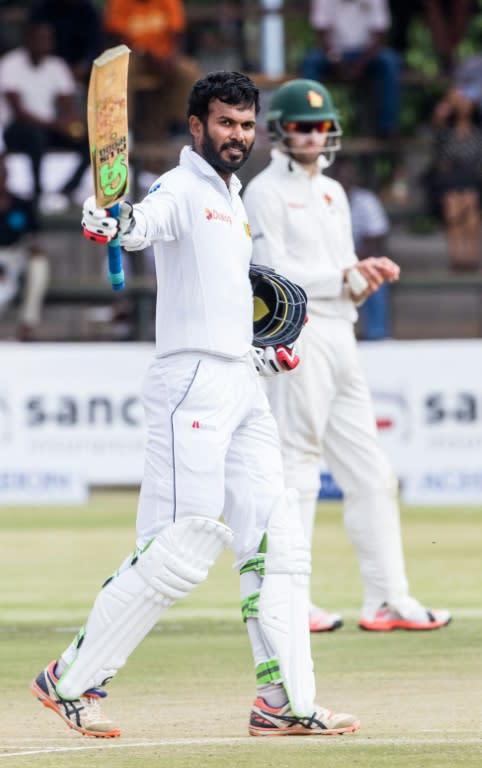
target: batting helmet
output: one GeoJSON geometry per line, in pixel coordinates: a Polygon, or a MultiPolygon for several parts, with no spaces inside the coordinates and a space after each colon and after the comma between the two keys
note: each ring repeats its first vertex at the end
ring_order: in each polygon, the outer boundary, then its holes
{"type": "Polygon", "coordinates": [[[256,265],[251,265],[249,274],[253,290],[253,302],[254,306],[253,321],[253,342],[254,346],[262,347],[293,344],[299,336],[306,318],[307,302],[306,293],[301,287],[269,268],[256,265]]]}
{"type": "Polygon", "coordinates": [[[296,131],[296,123],[301,130],[300,124],[329,124],[326,133],[326,140],[322,153],[331,155],[329,159],[333,159],[333,153],[341,148],[340,138],[342,133],[338,114],[334,107],[330,93],[323,85],[316,81],[305,79],[295,79],[285,83],[277,89],[272,97],[267,114],[267,126],[271,140],[285,145],[286,140],[294,129],[288,130],[291,123],[296,131]]]}

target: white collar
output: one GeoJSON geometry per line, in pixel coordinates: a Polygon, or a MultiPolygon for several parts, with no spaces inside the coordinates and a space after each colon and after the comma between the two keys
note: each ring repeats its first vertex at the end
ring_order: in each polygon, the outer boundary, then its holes
{"type": "MultiPolygon", "coordinates": [[[[272,162],[277,166],[285,169],[289,168],[289,170],[299,175],[309,176],[309,175],[304,166],[298,162],[285,152],[275,147],[271,148],[271,154],[272,162]]],[[[324,155],[320,155],[317,159],[317,164],[321,174],[329,165],[329,163],[324,155]]]]}
{"type": "MultiPolygon", "coordinates": [[[[191,146],[186,145],[181,149],[179,165],[183,167],[188,168],[199,175],[206,176],[223,185],[223,188],[227,190],[228,186],[217,172],[201,155],[194,151],[191,146]]],[[[242,185],[238,177],[233,173],[230,178],[229,189],[229,193],[233,196],[239,193],[242,185]]]]}

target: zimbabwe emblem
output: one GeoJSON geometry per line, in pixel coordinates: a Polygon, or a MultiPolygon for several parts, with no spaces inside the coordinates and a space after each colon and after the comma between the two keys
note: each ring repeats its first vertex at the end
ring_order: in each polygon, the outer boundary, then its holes
{"type": "Polygon", "coordinates": [[[321,108],[323,105],[323,95],[313,90],[309,90],[306,95],[309,105],[313,108],[321,108]]]}

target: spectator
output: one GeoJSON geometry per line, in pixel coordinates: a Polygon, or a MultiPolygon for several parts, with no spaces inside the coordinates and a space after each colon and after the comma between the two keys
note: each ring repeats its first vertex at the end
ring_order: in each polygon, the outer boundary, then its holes
{"type": "MultiPolygon", "coordinates": [[[[344,160],[338,163],[336,169],[336,178],[342,185],[346,193],[350,204],[352,233],[356,253],[359,259],[386,256],[386,237],[389,231],[389,221],[382,203],[374,192],[359,185],[356,168],[352,162],[344,160]]],[[[390,335],[389,308],[389,290],[388,283],[383,283],[376,292],[369,296],[358,310],[359,314],[359,337],[368,340],[377,340],[385,338],[390,335]]]]}
{"type": "Polygon", "coordinates": [[[472,92],[451,88],[435,108],[433,118],[434,133],[432,165],[427,175],[428,189],[433,209],[440,215],[445,226],[448,243],[450,266],[457,270],[471,270],[478,269],[480,262],[481,236],[482,133],[481,113],[477,103],[472,98],[472,92]]]}
{"type": "Polygon", "coordinates": [[[104,25],[106,33],[113,44],[123,42],[131,48],[130,81],[136,89],[135,80],[146,76],[156,79],[156,87],[145,92],[137,92],[134,107],[136,114],[135,139],[157,141],[162,133],[171,138],[186,134],[185,105],[193,83],[200,78],[201,74],[196,62],[182,54],[182,35],[185,29],[185,16],[183,3],[179,0],[107,0],[104,12],[104,25]]]}
{"type": "Polygon", "coordinates": [[[472,0],[403,0],[390,0],[390,10],[392,19],[391,42],[394,48],[403,56],[408,49],[410,26],[413,19],[417,19],[428,28],[439,63],[440,70],[444,74],[452,74],[455,64],[458,45],[463,41],[468,31],[471,20],[477,10],[477,3],[472,0]]]}
{"type": "Polygon", "coordinates": [[[457,46],[465,39],[471,21],[477,9],[477,4],[472,0],[422,0],[424,19],[430,30],[442,74],[452,74],[456,61],[457,46]]]}
{"type": "Polygon", "coordinates": [[[49,264],[46,256],[36,241],[36,235],[38,231],[38,224],[32,202],[15,196],[9,191],[5,159],[1,155],[0,160],[0,316],[17,296],[20,290],[21,277],[24,276],[22,301],[20,306],[17,336],[19,340],[32,340],[41,318],[41,312],[49,276],[49,264]]]}
{"type": "Polygon", "coordinates": [[[390,28],[390,13],[386,0],[311,0],[311,24],[319,33],[319,48],[306,54],[301,66],[302,76],[307,79],[323,81],[331,78],[343,82],[355,82],[374,80],[376,87],[377,104],[376,115],[376,133],[382,138],[390,138],[396,135],[399,129],[400,91],[400,59],[395,51],[385,46],[385,38],[390,28]]]}
{"type": "Polygon", "coordinates": [[[76,85],[68,65],[60,58],[51,54],[53,46],[53,29],[49,24],[31,22],[25,27],[25,44],[5,54],[0,61],[0,87],[7,111],[3,136],[6,149],[10,152],[26,153],[30,157],[34,188],[34,200],[45,214],[68,207],[72,194],[79,184],[90,161],[85,122],[78,112],[75,99],[76,85]],[[76,151],[80,156],[78,167],[56,195],[42,196],[41,165],[44,156],[50,148],[61,148],[76,151]]]}
{"type": "Polygon", "coordinates": [[[39,23],[47,23],[51,25],[54,31],[55,39],[54,53],[68,63],[76,80],[80,83],[87,84],[93,59],[101,53],[103,47],[102,34],[102,25],[100,13],[89,0],[37,0],[33,5],[30,12],[30,20],[39,23]]]}

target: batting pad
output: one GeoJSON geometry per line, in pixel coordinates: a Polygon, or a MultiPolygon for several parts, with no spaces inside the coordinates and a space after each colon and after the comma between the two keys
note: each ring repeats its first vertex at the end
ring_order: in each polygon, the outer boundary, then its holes
{"type": "Polygon", "coordinates": [[[266,640],[273,649],[280,665],[281,675],[293,712],[299,717],[310,716],[314,713],[315,685],[309,630],[309,578],[311,570],[310,546],[303,533],[300,518],[297,492],[289,489],[283,502],[277,505],[270,517],[267,532],[267,549],[265,563],[265,573],[260,592],[258,621],[266,640]]]}
{"type": "Polygon", "coordinates": [[[63,699],[74,700],[87,690],[99,686],[114,675],[125,663],[128,657],[171,605],[191,592],[195,587],[206,579],[209,569],[225,547],[231,543],[233,535],[228,527],[207,518],[189,517],[164,528],[141,553],[131,566],[122,571],[106,584],[97,597],[89,617],[75,659],[61,677],[56,687],[58,693],[63,699]]]}

